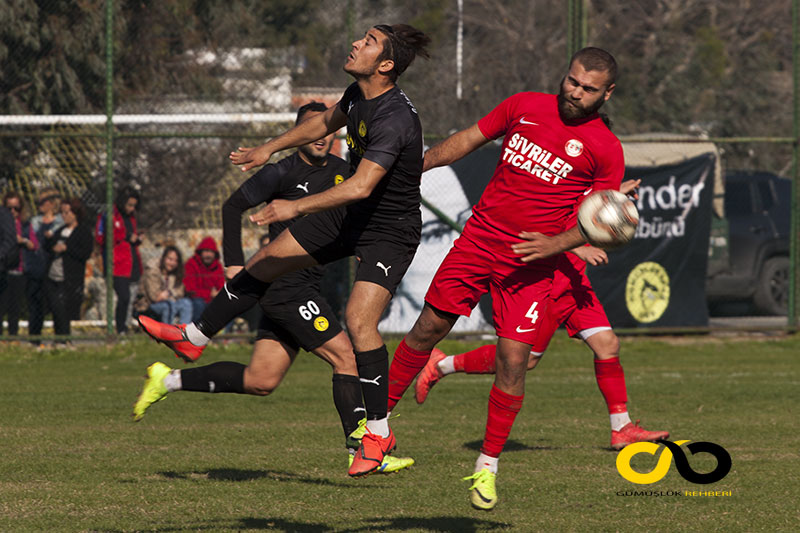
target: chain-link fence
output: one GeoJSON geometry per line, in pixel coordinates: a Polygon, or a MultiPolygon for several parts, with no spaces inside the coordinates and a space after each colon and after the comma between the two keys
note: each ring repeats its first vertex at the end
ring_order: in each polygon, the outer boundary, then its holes
{"type": "MultiPolygon", "coordinates": [[[[229,163],[226,155],[237,146],[255,144],[291,125],[295,108],[311,99],[334,104],[351,80],[341,68],[352,41],[375,23],[409,22],[432,36],[432,59],[414,63],[399,82],[418,109],[429,144],[472,124],[510,94],[525,90],[556,92],[571,52],[586,43],[614,52],[621,69],[616,89],[605,109],[618,136],[664,134],[682,142],[713,141],[721,153],[723,168],[758,170],[796,179],[797,100],[796,96],[797,0],[781,0],[765,4],[742,1],[683,0],[663,2],[435,0],[331,0],[100,2],[27,1],[3,3],[0,48],[0,151],[0,188],[8,205],[20,204],[20,260],[11,267],[1,301],[6,334],[54,335],[53,307],[71,322],[71,336],[100,336],[117,332],[108,316],[131,316],[117,312],[115,292],[130,303],[136,299],[136,278],[160,258],[167,245],[176,245],[186,263],[206,235],[220,243],[220,204],[246,177],[229,163]],[[62,226],[58,216],[69,198],[74,209],[86,208],[80,227],[91,233],[90,249],[53,276],[53,266],[69,236],[47,234],[62,226]],[[138,193],[135,231],[127,217],[114,220],[114,199],[128,186],[138,193]],[[122,223],[122,242],[115,244],[98,237],[99,230],[122,223]],[[64,275],[74,277],[64,289],[64,275]]],[[[445,247],[469,212],[468,206],[453,207],[453,192],[445,180],[424,187],[432,228],[445,247]]],[[[245,249],[256,250],[259,227],[245,231],[245,249]]],[[[796,268],[789,282],[789,312],[795,316],[796,268]]],[[[417,258],[431,271],[441,259],[434,253],[417,258]]],[[[796,257],[797,217],[792,216],[792,255],[796,257]]]]}

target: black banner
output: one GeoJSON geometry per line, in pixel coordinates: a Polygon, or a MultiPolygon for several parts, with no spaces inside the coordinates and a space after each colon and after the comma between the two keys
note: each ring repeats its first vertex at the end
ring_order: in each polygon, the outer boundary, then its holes
{"type": "MultiPolygon", "coordinates": [[[[634,240],[622,249],[609,252],[609,265],[588,268],[588,274],[613,327],[706,326],[708,322],[705,288],[711,218],[715,154],[709,153],[672,165],[626,168],[626,179],[642,178],[639,203],[640,223],[634,240]]],[[[427,288],[435,272],[457,235],[448,225],[423,210],[423,233],[417,256],[405,276],[381,324],[383,331],[406,332],[412,327],[420,311],[427,288]]],[[[463,224],[470,213],[470,208],[478,201],[494,170],[500,155],[500,147],[492,144],[442,169],[434,169],[423,177],[423,196],[458,224],[463,224]]],[[[491,299],[487,293],[469,319],[462,317],[455,327],[465,331],[477,331],[490,328],[492,321],[491,299]]]]}
{"type": "Polygon", "coordinates": [[[642,178],[638,203],[640,221],[634,240],[622,249],[608,252],[609,264],[601,267],[589,267],[587,273],[613,327],[707,326],[708,322],[705,288],[711,218],[711,203],[713,192],[713,172],[717,157],[710,153],[677,164],[658,167],[627,167],[625,179],[642,178]]]}

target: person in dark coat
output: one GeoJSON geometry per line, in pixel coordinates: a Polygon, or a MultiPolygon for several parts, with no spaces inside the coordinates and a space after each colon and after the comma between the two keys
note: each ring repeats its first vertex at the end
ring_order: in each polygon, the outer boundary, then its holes
{"type": "Polygon", "coordinates": [[[14,218],[10,210],[0,204],[0,293],[5,290],[7,283],[7,272],[9,269],[13,254],[17,251],[17,244],[14,218]]]}
{"type": "Polygon", "coordinates": [[[86,224],[86,212],[79,198],[70,198],[62,203],[61,210],[64,225],[54,231],[52,237],[46,240],[46,249],[50,252],[45,289],[45,294],[54,319],[54,327],[56,335],[70,335],[70,321],[80,319],[80,311],[83,300],[83,294],[86,263],[92,253],[93,245],[92,231],[86,224]]]}
{"type": "Polygon", "coordinates": [[[15,258],[9,260],[6,265],[7,269],[8,282],[4,290],[0,291],[0,331],[2,331],[2,320],[7,316],[8,326],[8,334],[14,336],[19,335],[19,320],[23,310],[26,292],[27,279],[34,264],[33,257],[39,249],[39,243],[27,215],[26,205],[21,195],[14,191],[8,191],[3,198],[3,204],[12,214],[14,218],[15,239],[17,243],[15,258]]]}

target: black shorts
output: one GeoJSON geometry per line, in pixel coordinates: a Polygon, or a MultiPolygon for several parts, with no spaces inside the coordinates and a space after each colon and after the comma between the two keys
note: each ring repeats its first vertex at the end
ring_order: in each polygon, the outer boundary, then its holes
{"type": "Polygon", "coordinates": [[[298,220],[288,229],[297,242],[320,264],[326,264],[344,257],[354,256],[359,260],[355,281],[368,281],[384,287],[393,295],[412,261],[420,241],[421,223],[419,219],[386,224],[378,222],[370,223],[362,217],[354,217],[344,207],[310,215],[298,220]]]}
{"type": "Polygon", "coordinates": [[[302,348],[307,351],[311,351],[321,346],[343,331],[342,327],[328,303],[320,294],[318,286],[298,286],[292,284],[292,274],[288,274],[272,284],[259,302],[263,315],[258,327],[257,340],[272,339],[286,344],[295,350],[302,348]]]}

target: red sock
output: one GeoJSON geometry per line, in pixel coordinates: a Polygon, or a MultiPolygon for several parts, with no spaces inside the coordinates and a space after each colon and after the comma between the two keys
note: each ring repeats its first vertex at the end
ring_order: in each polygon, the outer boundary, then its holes
{"type": "Polygon", "coordinates": [[[411,383],[427,362],[430,356],[430,350],[426,351],[417,351],[408,347],[403,339],[396,350],[393,357],[389,370],[389,375],[388,410],[391,411],[398,402],[411,383]]]}
{"type": "Polygon", "coordinates": [[[598,386],[606,401],[610,414],[626,412],[627,397],[624,373],[618,357],[603,360],[597,359],[594,360],[596,378],[598,386]]]}
{"type": "Polygon", "coordinates": [[[459,355],[455,355],[453,361],[456,372],[464,372],[470,374],[495,374],[495,361],[496,345],[486,345],[473,350],[459,355]]]}
{"type": "Polygon", "coordinates": [[[499,457],[507,440],[517,414],[520,410],[525,396],[516,396],[505,393],[493,385],[489,397],[486,430],[481,452],[492,457],[499,457]]]}

